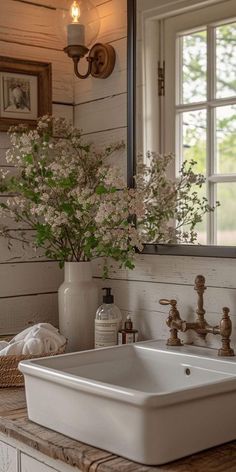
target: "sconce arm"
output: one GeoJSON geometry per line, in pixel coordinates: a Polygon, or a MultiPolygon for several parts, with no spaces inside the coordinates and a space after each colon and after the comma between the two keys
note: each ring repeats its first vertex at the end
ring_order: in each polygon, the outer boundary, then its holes
{"type": "Polygon", "coordinates": [[[94,61],[94,58],[89,56],[85,59],[88,61],[88,68],[87,73],[81,75],[78,69],[78,65],[80,60],[80,58],[73,58],[74,66],[74,72],[77,77],[81,79],[86,79],[91,74],[93,61],[94,61]]]}

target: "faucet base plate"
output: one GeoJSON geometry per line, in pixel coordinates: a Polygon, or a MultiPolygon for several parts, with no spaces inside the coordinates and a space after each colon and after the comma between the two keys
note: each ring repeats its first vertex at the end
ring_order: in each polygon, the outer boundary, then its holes
{"type": "Polygon", "coordinates": [[[228,357],[233,356],[235,355],[234,350],[232,348],[226,349],[222,349],[222,348],[218,350],[218,356],[224,357],[228,357]]]}
{"type": "Polygon", "coordinates": [[[175,339],[173,339],[169,338],[167,341],[166,345],[169,346],[182,346],[182,343],[180,339],[179,338],[175,339]]]}

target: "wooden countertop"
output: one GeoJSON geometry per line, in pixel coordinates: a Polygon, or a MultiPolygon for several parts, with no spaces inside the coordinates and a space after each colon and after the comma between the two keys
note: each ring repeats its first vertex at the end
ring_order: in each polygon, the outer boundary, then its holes
{"type": "Polygon", "coordinates": [[[127,460],[110,453],[79,442],[40,426],[28,420],[25,397],[25,392],[23,388],[16,389],[0,389],[0,432],[9,438],[13,438],[38,451],[54,459],[60,460],[70,465],[77,467],[84,472],[175,472],[236,472],[236,441],[202,452],[163,466],[145,466],[127,460]]]}

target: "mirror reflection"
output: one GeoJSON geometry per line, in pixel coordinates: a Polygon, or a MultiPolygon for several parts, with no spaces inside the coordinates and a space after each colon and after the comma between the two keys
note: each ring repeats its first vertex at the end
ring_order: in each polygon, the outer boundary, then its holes
{"type": "MultiPolygon", "coordinates": [[[[160,2],[153,0],[137,0],[137,31],[136,38],[137,60],[136,85],[136,116],[137,120],[136,139],[137,151],[142,155],[145,164],[149,165],[145,157],[148,150],[163,155],[174,154],[174,160],[167,170],[167,177],[174,181],[181,177],[181,169],[188,168],[194,160],[193,172],[204,176],[205,182],[200,187],[193,184],[190,192],[196,192],[198,199],[208,204],[209,208],[195,226],[197,240],[189,242],[206,245],[236,246],[236,222],[235,213],[236,191],[236,4],[234,0],[229,0],[222,2],[200,2],[196,0],[184,8],[172,1],[160,2]]],[[[175,228],[180,222],[175,219],[171,223],[175,228]]],[[[182,225],[182,234],[190,228],[182,225]]]]}

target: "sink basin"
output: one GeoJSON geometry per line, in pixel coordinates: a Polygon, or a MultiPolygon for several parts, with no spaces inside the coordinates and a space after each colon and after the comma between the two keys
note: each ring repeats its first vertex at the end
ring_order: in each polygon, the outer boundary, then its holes
{"type": "Polygon", "coordinates": [[[149,341],[135,344],[69,354],[20,362],[20,369],[25,375],[26,394],[29,419],[39,424],[78,440],[138,462],[149,465],[159,465],[225,442],[236,439],[236,358],[225,359],[217,357],[216,351],[198,347],[186,346],[175,348],[165,346],[164,341],[149,341]]]}

